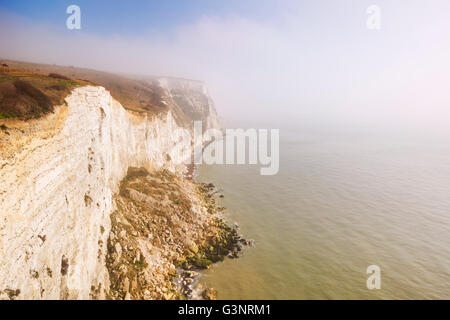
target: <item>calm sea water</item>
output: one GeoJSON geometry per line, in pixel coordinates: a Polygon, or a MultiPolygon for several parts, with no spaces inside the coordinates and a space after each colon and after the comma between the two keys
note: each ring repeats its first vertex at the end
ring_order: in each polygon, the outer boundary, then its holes
{"type": "Polygon", "coordinates": [[[204,165],[199,168],[197,180],[215,183],[225,196],[221,203],[228,209],[228,220],[238,222],[244,237],[255,240],[255,246],[246,250],[243,257],[217,264],[205,273],[202,279],[203,284],[218,289],[220,299],[450,299],[450,140],[418,137],[392,136],[309,134],[281,130],[280,170],[277,176],[260,176],[258,166],[234,165],[204,165]],[[366,268],[374,264],[381,267],[381,290],[368,290],[366,268]]]}

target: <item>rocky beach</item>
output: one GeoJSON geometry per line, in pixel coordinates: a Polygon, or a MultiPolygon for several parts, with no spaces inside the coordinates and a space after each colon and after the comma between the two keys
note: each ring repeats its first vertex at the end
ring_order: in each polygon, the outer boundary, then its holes
{"type": "MultiPolygon", "coordinates": [[[[108,250],[106,261],[111,283],[107,298],[114,299],[215,299],[218,293],[212,288],[197,288],[197,281],[201,270],[209,268],[212,264],[223,260],[227,257],[237,258],[243,246],[250,244],[238,234],[237,229],[228,226],[223,217],[224,209],[216,205],[214,184],[198,184],[170,173],[164,170],[151,173],[144,169],[130,168],[120,187],[120,193],[116,196],[117,210],[112,213],[112,226],[107,246],[108,250]]],[[[94,299],[97,288],[93,288],[94,299]]]]}

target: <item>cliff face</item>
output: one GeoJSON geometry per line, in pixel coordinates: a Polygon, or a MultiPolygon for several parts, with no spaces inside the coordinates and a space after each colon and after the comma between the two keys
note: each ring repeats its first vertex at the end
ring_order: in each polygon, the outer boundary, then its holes
{"type": "Polygon", "coordinates": [[[177,123],[181,126],[186,126],[187,123],[194,121],[203,121],[203,129],[205,130],[209,128],[220,128],[219,120],[216,111],[213,100],[209,96],[207,88],[203,82],[189,80],[169,78],[158,79],[161,87],[164,88],[167,93],[166,98],[168,101],[177,123]]]}
{"type": "MultiPolygon", "coordinates": [[[[89,299],[92,289],[108,286],[108,275],[105,264],[106,245],[111,226],[110,216],[115,206],[113,195],[118,192],[119,184],[129,167],[143,167],[150,171],[164,167],[171,171],[180,173],[185,168],[173,162],[181,163],[182,151],[191,146],[182,144],[173,131],[179,127],[172,112],[152,117],[129,113],[102,87],[87,86],[75,89],[66,99],[67,105],[55,108],[55,112],[42,119],[32,120],[26,124],[16,121],[8,125],[8,131],[0,131],[0,298],[39,299],[89,299]]],[[[205,122],[211,126],[218,126],[216,111],[205,113],[205,122]]]]}

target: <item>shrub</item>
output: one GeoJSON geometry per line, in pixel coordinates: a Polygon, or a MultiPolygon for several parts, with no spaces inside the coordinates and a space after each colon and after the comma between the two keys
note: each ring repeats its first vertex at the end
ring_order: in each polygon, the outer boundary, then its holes
{"type": "Polygon", "coordinates": [[[63,75],[55,73],[50,73],[48,76],[53,78],[67,80],[71,80],[71,79],[63,75]]]}
{"type": "Polygon", "coordinates": [[[4,119],[17,118],[19,117],[19,115],[7,113],[0,113],[0,119],[4,119]]]}
{"type": "Polygon", "coordinates": [[[36,88],[28,82],[20,80],[16,80],[13,84],[17,90],[19,95],[20,94],[26,95],[34,99],[38,104],[42,111],[46,112],[53,111],[53,105],[50,98],[38,89],[36,88]]]}

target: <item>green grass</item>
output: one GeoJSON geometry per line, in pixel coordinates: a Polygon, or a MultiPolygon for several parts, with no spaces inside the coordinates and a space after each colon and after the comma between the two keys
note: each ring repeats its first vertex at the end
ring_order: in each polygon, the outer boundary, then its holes
{"type": "Polygon", "coordinates": [[[60,79],[59,84],[65,87],[69,88],[71,87],[79,84],[78,82],[70,80],[61,80],[60,79]]]}
{"type": "Polygon", "coordinates": [[[19,116],[19,115],[7,113],[0,113],[0,119],[5,119],[18,118],[19,116]]]}
{"type": "Polygon", "coordinates": [[[17,77],[12,76],[10,75],[0,74],[0,82],[4,82],[17,80],[17,77]]]}
{"type": "Polygon", "coordinates": [[[64,100],[74,87],[88,84],[82,80],[77,80],[65,77],[61,78],[57,77],[52,77],[45,74],[14,69],[6,73],[0,73],[0,119],[19,118],[25,120],[42,117],[45,114],[53,112],[53,106],[64,104],[64,100]]]}

